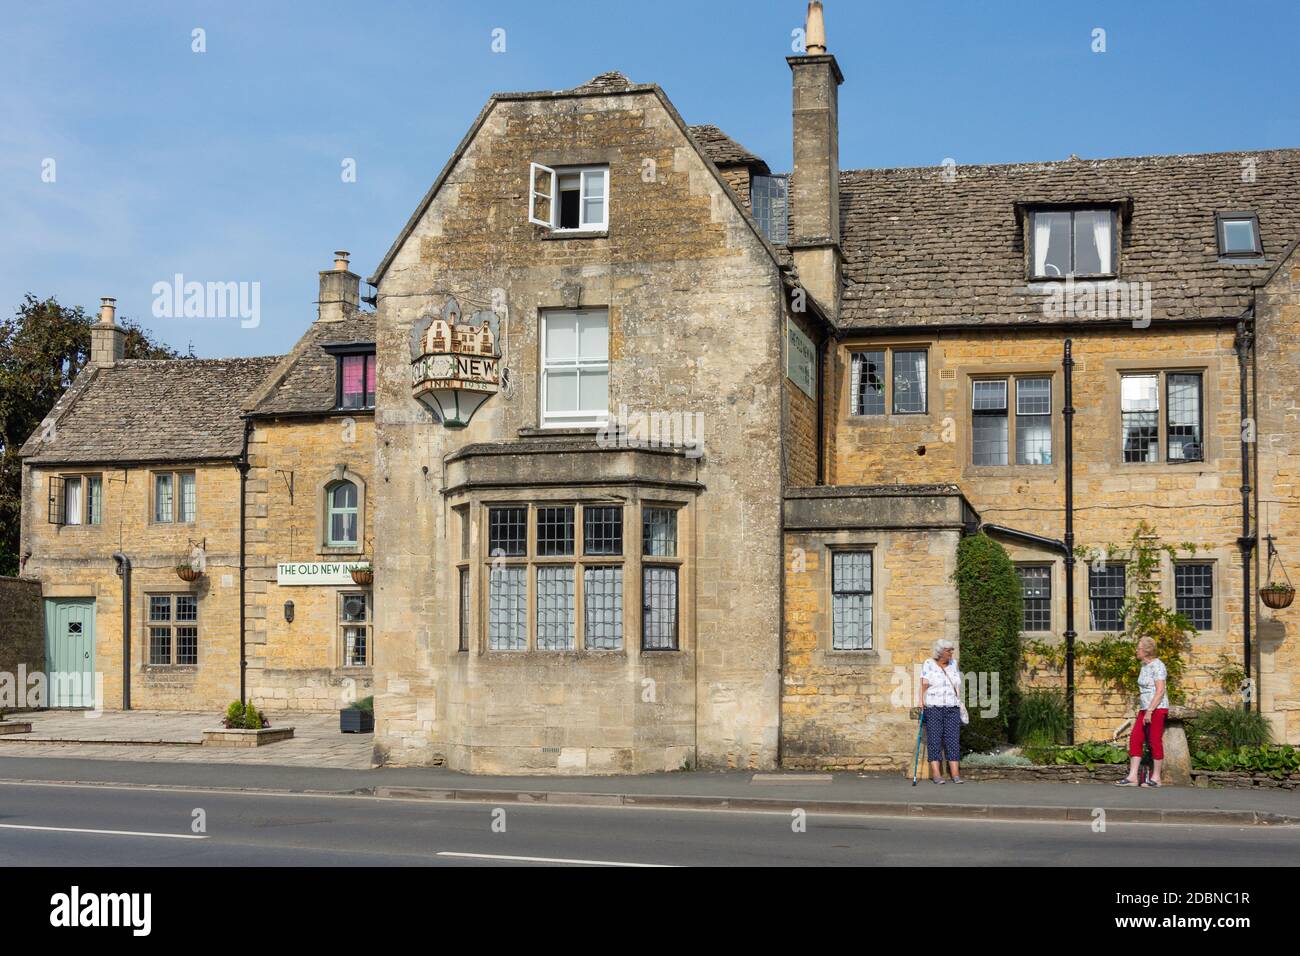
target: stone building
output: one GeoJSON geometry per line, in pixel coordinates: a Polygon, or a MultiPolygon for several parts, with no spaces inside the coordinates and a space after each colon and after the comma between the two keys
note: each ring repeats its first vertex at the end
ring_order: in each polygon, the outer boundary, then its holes
{"type": "Polygon", "coordinates": [[[48,673],[51,706],[196,710],[220,710],[243,694],[272,709],[327,709],[369,691],[373,649],[371,590],[352,581],[349,566],[369,567],[370,517],[368,480],[373,462],[374,314],[358,309],[358,276],[349,271],[345,253],[322,274],[319,318],[287,356],[240,359],[125,360],[113,300],[107,298],[92,334],[91,360],[23,448],[22,575],[41,585],[48,673]]]}
{"type": "MultiPolygon", "coordinates": [[[[1083,549],[1124,542],[1145,517],[1168,543],[1194,542],[1197,551],[1162,565],[1156,586],[1197,628],[1185,682],[1193,701],[1232,700],[1219,684],[1227,666],[1245,667],[1279,740],[1300,743],[1300,652],[1290,612],[1266,609],[1257,594],[1271,545],[1287,560],[1300,534],[1295,408],[1300,398],[1300,150],[904,169],[841,170],[838,145],[839,68],[812,2],[805,53],[791,57],[793,170],[781,175],[714,125],[687,125],[661,88],[609,72],[571,90],[492,95],[371,276],[377,311],[358,309],[358,279],[343,256],[321,278],[320,316],[288,357],[142,364],[114,360],[112,316],[96,332],[96,359],[25,448],[24,542],[47,601],[96,600],[96,659],[111,707],[120,699],[124,646],[137,702],[223,701],[237,695],[242,647],[249,696],[273,709],[322,708],[374,691],[377,761],[488,772],[632,772],[693,767],[893,768],[911,757],[913,674],[937,637],[960,638],[954,566],[960,538],[982,528],[1002,540],[1022,576],[1026,637],[1065,640],[1066,339],[1072,346],[1074,533],[1083,549]],[[199,666],[148,665],[145,594],[197,595],[199,666]],[[198,498],[191,525],[153,522],[161,473],[198,498]],[[170,564],[197,539],[210,569],[195,588],[178,587],[170,564]],[[113,552],[131,557],[134,614],[125,643],[113,552]],[[373,588],[353,582],[350,567],[373,558],[373,588]]],[[[1126,586],[1123,564],[1074,562],[1074,620],[1079,642],[1118,631],[1126,586]]],[[[1130,702],[1080,677],[1075,724],[1079,739],[1108,737],[1130,702]]]]}

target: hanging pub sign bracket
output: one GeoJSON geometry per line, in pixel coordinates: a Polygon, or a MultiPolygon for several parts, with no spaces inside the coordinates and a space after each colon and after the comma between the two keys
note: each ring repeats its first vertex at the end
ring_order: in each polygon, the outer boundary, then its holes
{"type": "Polygon", "coordinates": [[[439,316],[427,316],[417,323],[412,335],[412,396],[428,407],[446,428],[464,428],[481,404],[500,389],[500,355],[497,348],[498,317],[491,311],[479,311],[467,322],[461,322],[461,307],[454,297],[449,297],[439,316]]]}

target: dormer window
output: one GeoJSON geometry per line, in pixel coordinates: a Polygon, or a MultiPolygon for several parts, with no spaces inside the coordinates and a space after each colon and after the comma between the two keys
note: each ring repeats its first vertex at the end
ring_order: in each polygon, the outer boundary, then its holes
{"type": "Polygon", "coordinates": [[[338,356],[338,389],[337,408],[342,409],[372,409],[375,404],[376,380],[376,366],[374,352],[364,353],[343,354],[338,356]]]}
{"type": "Polygon", "coordinates": [[[607,166],[553,168],[532,162],[530,169],[529,221],[557,232],[602,231],[608,228],[609,171],[607,166]]]}
{"type": "Polygon", "coordinates": [[[1254,213],[1242,212],[1216,214],[1219,255],[1226,258],[1256,258],[1262,256],[1263,252],[1259,234],[1258,218],[1254,213]]]}
{"type": "Polygon", "coordinates": [[[1042,209],[1031,212],[1030,223],[1031,277],[1037,279],[1056,279],[1068,277],[1104,277],[1115,275],[1115,214],[1111,208],[1078,209],[1042,209]]]}

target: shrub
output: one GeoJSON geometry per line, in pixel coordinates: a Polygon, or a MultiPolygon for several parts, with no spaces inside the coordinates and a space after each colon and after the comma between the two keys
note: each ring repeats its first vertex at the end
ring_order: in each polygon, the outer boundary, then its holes
{"type": "Polygon", "coordinates": [[[1049,746],[1063,743],[1067,737],[1069,726],[1069,717],[1066,697],[1063,691],[1052,689],[1033,689],[1024,694],[1017,703],[1015,728],[1018,742],[1030,746],[1049,746]]]}
{"type": "Polygon", "coordinates": [[[242,701],[234,701],[228,707],[223,722],[223,726],[228,729],[234,729],[243,728],[245,717],[245,707],[242,701]]]}
{"type": "Polygon", "coordinates": [[[373,701],[373,696],[370,696],[354,701],[349,704],[347,709],[359,710],[371,715],[373,715],[374,710],[373,701]]]}
{"type": "Polygon", "coordinates": [[[1206,753],[1267,745],[1272,742],[1272,727],[1267,718],[1257,711],[1248,711],[1215,703],[1203,709],[1196,718],[1187,722],[1185,728],[1192,753],[1206,753]]]}
{"type": "Polygon", "coordinates": [[[1064,747],[1026,747],[1023,752],[1037,765],[1084,765],[1090,768],[1097,764],[1107,765],[1127,763],[1129,758],[1126,750],[1108,742],[1085,742],[1074,746],[1064,747]]]}
{"type": "Polygon", "coordinates": [[[250,701],[246,707],[244,717],[244,729],[261,729],[269,726],[269,722],[265,718],[250,701]]]}
{"type": "Polygon", "coordinates": [[[1020,634],[1023,598],[1019,578],[1004,548],[984,533],[964,537],[958,546],[955,579],[958,587],[960,606],[960,668],[963,674],[987,674],[990,688],[996,674],[998,695],[996,715],[988,717],[979,717],[979,708],[967,700],[971,721],[962,731],[963,751],[990,751],[1006,741],[1011,701],[1015,692],[1020,660],[1020,634]]]}
{"type": "Polygon", "coordinates": [[[1192,753],[1193,768],[1214,771],[1243,771],[1255,773],[1265,773],[1278,780],[1292,774],[1300,773],[1300,749],[1290,745],[1274,746],[1264,746],[1244,747],[1225,749],[1209,753],[1192,753]]]}

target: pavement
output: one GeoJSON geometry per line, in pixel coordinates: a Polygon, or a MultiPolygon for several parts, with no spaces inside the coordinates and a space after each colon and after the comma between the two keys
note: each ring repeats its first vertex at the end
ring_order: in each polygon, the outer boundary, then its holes
{"type": "MultiPolygon", "coordinates": [[[[560,807],[569,806],[823,813],[957,819],[1094,822],[1100,809],[1111,823],[1300,826],[1300,793],[1294,791],[1184,788],[1126,789],[1103,784],[992,781],[940,786],[924,782],[915,787],[903,775],[870,777],[852,773],[816,774],[694,771],[627,776],[476,776],[438,768],[357,768],[277,765],[267,763],[110,760],[63,756],[35,757],[18,748],[0,746],[0,784],[29,783],[93,784],[106,787],[288,793],[362,797],[440,803],[482,803],[560,807]]],[[[137,748],[118,748],[133,757],[137,748]]]]}
{"type": "Polygon", "coordinates": [[[202,745],[202,732],[220,726],[220,719],[210,712],[92,711],[51,710],[12,715],[14,719],[31,722],[31,734],[0,735],[0,755],[165,762],[300,766],[369,769],[374,735],[340,733],[337,713],[278,713],[267,715],[273,727],[294,726],[295,734],[293,739],[257,748],[225,748],[202,745]]]}
{"type": "MultiPolygon", "coordinates": [[[[0,866],[435,866],[596,866],[603,867],[804,865],[1050,866],[1065,867],[1120,866],[1286,866],[1300,858],[1300,827],[1244,826],[1153,826],[1109,822],[1099,829],[1093,821],[1041,822],[773,812],[754,810],[703,810],[386,799],[360,795],[286,794],[42,784],[0,784],[0,866]]],[[[266,773],[275,768],[243,766],[242,773],[266,773]]],[[[215,771],[217,766],[189,764],[181,769],[215,771]]],[[[292,770],[306,778],[316,771],[292,770]]]]}

